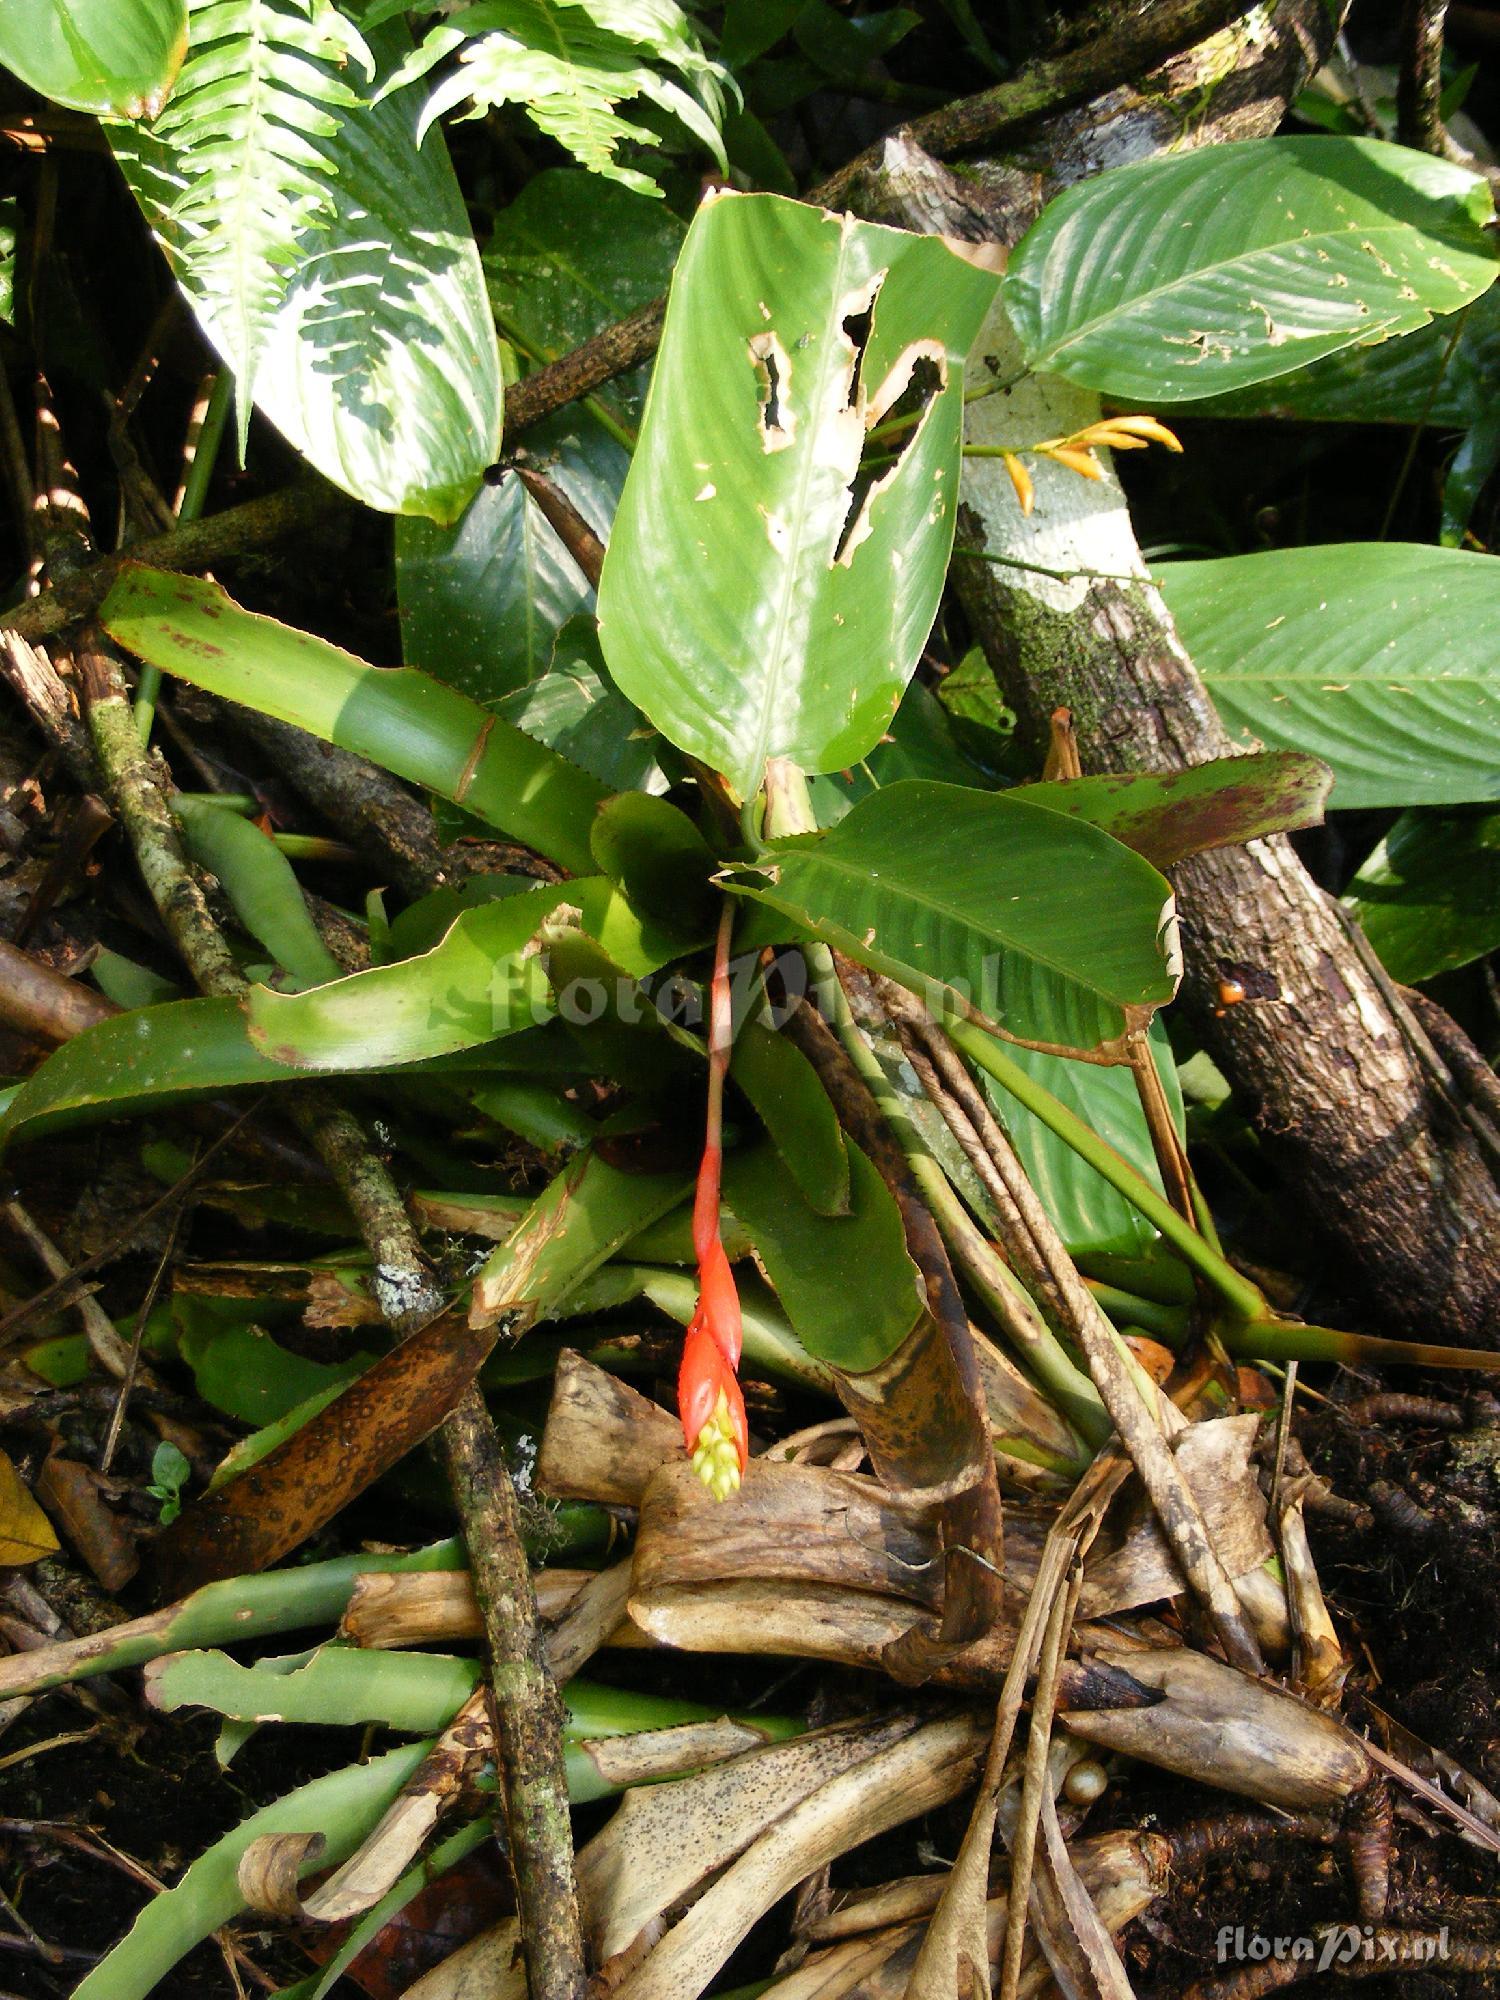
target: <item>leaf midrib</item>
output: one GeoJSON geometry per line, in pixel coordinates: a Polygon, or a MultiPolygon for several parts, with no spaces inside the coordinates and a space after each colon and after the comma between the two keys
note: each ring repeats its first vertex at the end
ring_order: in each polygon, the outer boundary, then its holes
{"type": "MultiPolygon", "coordinates": [[[[1149,291],[1133,293],[1127,302],[1072,326],[1066,336],[1030,356],[1033,364],[1049,362],[1111,322],[1148,313],[1155,304],[1209,277],[1247,265],[1258,257],[1306,246],[1310,251],[1322,243],[1344,244],[1357,234],[1367,238],[1412,233],[1415,225],[1393,221],[1358,230],[1354,228],[1325,230],[1316,234],[1283,239],[1199,267],[1149,291]]],[[[1437,313],[1420,298],[1415,301],[1430,322],[1437,313]]],[[[1334,329],[1326,333],[1305,336],[1309,340],[1334,337],[1334,329]]],[[[1455,244],[1446,243],[1457,254],[1475,254],[1455,244]]],[[[1447,242],[1439,231],[1433,231],[1434,240],[1447,242]]],[[[1371,334],[1380,332],[1378,324],[1367,328],[1371,334]]],[[[1043,288],[1038,279],[1037,292],[1040,297],[1043,288]]],[[[1393,283],[1381,273],[1382,283],[1393,283]]],[[[1366,327],[1352,330],[1363,335],[1366,327]]]]}
{"type": "MultiPolygon", "coordinates": [[[[829,372],[839,363],[840,324],[825,341],[816,377],[816,395],[805,430],[792,524],[792,542],[784,568],[773,645],[770,652],[767,676],[762,677],[763,698],[749,769],[748,796],[761,784],[770,751],[773,717],[778,711],[785,678],[785,645],[805,537],[808,490],[814,469],[814,443],[823,422],[829,372]]],[[[835,313],[844,294],[844,279],[853,239],[847,219],[840,220],[838,253],[833,275],[831,305],[835,313]]],[[[861,363],[857,351],[854,364],[856,376],[861,363]]]]}
{"type": "MultiPolygon", "coordinates": [[[[1016,943],[997,928],[984,933],[973,918],[922,892],[903,885],[893,892],[908,901],[957,923],[976,936],[988,935],[997,943],[1116,1007],[1138,1004],[1124,999],[1047,954],[1016,943]]],[[[879,881],[867,867],[861,867],[818,851],[801,857],[814,866],[827,868],[867,887],[879,881]]],[[[821,919],[815,914],[811,920],[816,923],[821,919]]],[[[880,948],[878,938],[873,948],[880,948]]]]}

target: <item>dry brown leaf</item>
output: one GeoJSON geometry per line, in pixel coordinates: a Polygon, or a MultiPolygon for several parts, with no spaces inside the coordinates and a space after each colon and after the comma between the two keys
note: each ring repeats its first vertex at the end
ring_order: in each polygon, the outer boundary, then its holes
{"type": "Polygon", "coordinates": [[[58,1551],[59,1543],[50,1522],[24,1483],[9,1457],[0,1451],[0,1566],[27,1565],[58,1551]]]}
{"type": "Polygon", "coordinates": [[[37,1480],[37,1493],[68,1539],[106,1590],[112,1593],[123,1587],[135,1574],[141,1561],[134,1538],[101,1497],[99,1476],[88,1466],[55,1454],[45,1462],[37,1480]]]}
{"type": "Polygon", "coordinates": [[[622,2000],[696,2000],[766,1910],[807,1875],[855,1845],[961,1794],[972,1782],[989,1733],[985,1724],[974,1716],[958,1716],[924,1725],[827,1783],[771,1825],[721,1874],[686,1914],[669,1929],[641,1965],[618,1989],[622,2000]]]}
{"type": "Polygon", "coordinates": [[[509,1917],[476,1936],[407,1988],[402,2000],[526,2000],[527,1982],[517,1918],[509,1917]]]}
{"type": "Polygon", "coordinates": [[[237,1870],[237,1884],[248,1908],[262,1914],[286,1920],[299,1918],[303,1914],[298,1884],[303,1867],[319,1858],[326,1844],[324,1834],[315,1831],[264,1835],[251,1842],[242,1855],[237,1870]]]}

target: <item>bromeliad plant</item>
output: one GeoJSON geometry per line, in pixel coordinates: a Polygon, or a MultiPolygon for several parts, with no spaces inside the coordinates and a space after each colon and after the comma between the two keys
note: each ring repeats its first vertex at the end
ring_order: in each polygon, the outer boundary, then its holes
{"type": "MultiPolygon", "coordinates": [[[[1194,1356],[1209,1408],[1233,1402],[1232,1359],[1386,1355],[1387,1345],[1281,1320],[1224,1254],[1184,1159],[1176,1070],[1153,1020],[1178,977],[1170,867],[1196,849],[1312,822],[1329,773],[1294,747],[1160,779],[1061,778],[998,791],[962,754],[917,675],[952,555],[967,426],[978,448],[1009,384],[969,375],[981,330],[1006,315],[1018,363],[1139,404],[1252,385],[1472,300],[1494,275],[1471,177],[1354,142],[1281,142],[1124,170],[1055,203],[1000,278],[983,253],[762,195],[716,195],[686,231],[646,409],[589,413],[628,464],[600,575],[581,536],[546,658],[470,624],[476,536],[486,559],[537,491],[567,527],[546,481],[471,494],[499,439],[500,381],[474,257],[441,150],[412,172],[440,177],[419,244],[378,211],[407,294],[365,315],[363,357],[331,372],[338,331],[287,275],[292,237],[363,271],[331,189],[353,189],[399,117],[412,157],[414,60],[365,15],[379,87],[360,95],[363,38],[343,14],[289,0],[248,20],[216,3],[188,10],[189,54],[158,126],[112,127],[112,141],[204,324],[255,401],[319,464],[377,505],[431,518],[401,526],[397,559],[411,664],[379,671],[192,578],[126,568],[100,614],[109,637],[142,663],[363,754],[549,865],[438,886],[393,917],[371,903],[369,971],[332,978],[288,862],[249,820],[216,828],[211,805],[182,801],[182,840],[217,873],[262,979],[131,1008],[61,1048],[4,1104],[0,1144],[227,1089],[367,1078],[399,1154],[463,1172],[448,1133],[516,1134],[556,1169],[535,1200],[437,1189],[413,1202],[439,1226],[501,1239],[472,1282],[468,1313],[421,1329],[359,1376],[303,1382],[160,1542],[163,1571],[180,1585],[278,1560],[451,1408],[504,1330],[512,1382],[541,1345],[532,1327],[645,1298],[685,1323],[678,1410],[698,1480],[731,1508],[754,1495],[739,1365],[841,1398],[881,1482],[931,1527],[932,1613],[870,1656],[904,1681],[1005,1668],[969,1650],[1005,1637],[1012,1674],[1061,1657],[1071,1602],[1062,1586],[1124,1465],[1098,1460],[1045,1552],[1056,1588],[1018,1636],[1007,1622],[1000,1483],[1061,1497],[1115,1431],[1229,1660],[1256,1668],[1280,1630],[1261,1595],[1228,1572],[1170,1443],[1177,1420],[1138,1364],[1143,1332],[1194,1356]],[[203,165],[225,112],[213,66],[264,68],[270,125],[236,133],[248,168],[269,147],[274,184],[256,257],[232,265],[203,165]],[[271,1504],[376,1408],[335,1480],[299,1496],[294,1529],[271,1504]],[[310,152],[291,139],[308,100],[319,106],[310,152]],[[752,974],[731,1033],[731,963],[752,974]],[[400,422],[366,424],[372,387],[400,422]],[[1103,198],[1115,256],[1096,258],[1103,198]],[[459,660],[434,634],[465,632],[459,660]]],[[[1095,415],[1070,430],[996,445],[1015,505],[1097,466],[1089,452],[1172,435],[1154,417],[1095,415]]],[[[219,1850],[191,1922],[179,1903],[84,1992],[135,1993],[244,1898],[219,1850]]],[[[1246,615],[1235,580],[1187,569],[1168,587],[1217,688],[1258,727],[1279,697],[1232,689],[1214,638],[1246,615]]],[[[523,10],[484,6],[452,17],[474,59],[437,86],[443,101],[517,94],[495,65],[523,10]]],[[[715,102],[716,82],[675,8],[655,8],[656,105],[715,102]]],[[[414,1750],[337,1790],[339,1852],[354,1851],[421,1759],[414,1750]]],[[[508,249],[503,218],[489,270],[518,349],[540,358],[555,342],[508,249]]],[[[172,1682],[235,1721],[286,1663],[261,1663],[252,1690],[217,1660],[172,1682]]],[[[245,1327],[181,1312],[169,1335],[205,1383],[245,1327]]],[[[447,1662],[405,1707],[400,1726],[449,1729],[473,1678],[447,1662]]],[[[337,1274],[401,1325],[399,1283],[367,1237],[337,1274]]],[[[129,1658],[229,1636],[191,1596],[129,1658]]],[[[295,1685],[320,1717],[376,1676],[337,1658],[295,1685]]],[[[1449,750],[1473,728],[1462,689],[1444,683],[1421,713],[1449,750]]],[[[174,39],[104,107],[122,115],[170,85],[174,39]]],[[[1323,709],[1311,738],[1345,779],[1365,753],[1323,709]]],[[[599,195],[568,175],[545,191],[565,218],[599,195]]],[[[671,222],[649,239],[664,264],[678,248],[671,222]]],[[[326,1806],[293,1800],[281,1831],[326,1806]]]]}

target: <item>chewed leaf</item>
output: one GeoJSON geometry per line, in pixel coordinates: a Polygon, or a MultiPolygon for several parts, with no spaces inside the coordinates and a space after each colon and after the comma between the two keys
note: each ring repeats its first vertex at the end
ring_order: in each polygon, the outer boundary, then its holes
{"type": "Polygon", "coordinates": [[[933,622],[953,537],[964,358],[995,292],[996,277],[954,254],[942,241],[833,216],[777,196],[720,196],[699,209],[679,262],[638,449],[620,502],[599,592],[601,645],[617,685],[674,743],[721,771],[741,796],[754,792],[770,757],[786,755],[810,771],[838,770],[869,753],[887,728],[933,622]]]}

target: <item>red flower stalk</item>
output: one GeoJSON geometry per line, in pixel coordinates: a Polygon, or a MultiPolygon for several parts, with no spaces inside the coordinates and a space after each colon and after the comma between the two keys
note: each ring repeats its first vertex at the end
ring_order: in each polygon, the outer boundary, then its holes
{"type": "Polygon", "coordinates": [[[733,911],[726,898],[717,936],[711,987],[708,1096],[705,1142],[695,1191],[693,1237],[699,1272],[699,1301],[685,1341],[678,1385],[679,1408],[686,1443],[699,1476],[718,1499],[738,1489],[748,1458],[748,1430],[744,1402],[735,1372],[741,1354],[742,1322],[736,1286],[720,1233],[723,1091],[733,1033],[727,960],[733,911]]]}

